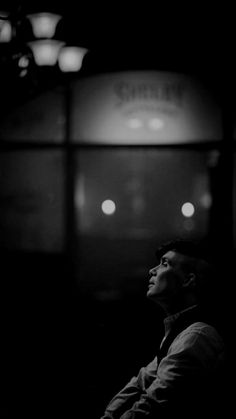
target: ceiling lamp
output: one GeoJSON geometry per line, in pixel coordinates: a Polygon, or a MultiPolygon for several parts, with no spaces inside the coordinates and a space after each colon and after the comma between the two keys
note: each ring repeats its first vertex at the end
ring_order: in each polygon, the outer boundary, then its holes
{"type": "Polygon", "coordinates": [[[12,26],[10,21],[8,18],[8,13],[4,11],[0,11],[0,43],[7,43],[11,41],[12,37],[12,26]]]}
{"type": "Polygon", "coordinates": [[[56,40],[48,39],[45,39],[41,40],[36,40],[28,43],[28,44],[32,51],[34,56],[35,63],[39,66],[52,66],[56,65],[58,59],[58,55],[60,51],[60,50],[64,44],[64,42],[56,40]]]}
{"type": "Polygon", "coordinates": [[[52,38],[55,34],[57,25],[62,16],[57,14],[47,12],[44,12],[40,13],[35,13],[27,15],[28,20],[29,19],[32,26],[33,33],[36,38],[52,38]]]}
{"type": "Polygon", "coordinates": [[[83,59],[85,55],[88,51],[87,49],[75,46],[63,46],[59,53],[58,59],[58,63],[59,67],[62,72],[76,72],[80,70],[82,66],[83,59]]]}

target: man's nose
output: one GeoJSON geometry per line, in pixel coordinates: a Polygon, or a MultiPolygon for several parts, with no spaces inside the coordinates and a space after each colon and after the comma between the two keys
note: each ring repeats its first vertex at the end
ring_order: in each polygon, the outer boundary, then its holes
{"type": "Polygon", "coordinates": [[[154,267],[149,270],[149,274],[152,275],[156,275],[158,266],[156,266],[154,267]]]}

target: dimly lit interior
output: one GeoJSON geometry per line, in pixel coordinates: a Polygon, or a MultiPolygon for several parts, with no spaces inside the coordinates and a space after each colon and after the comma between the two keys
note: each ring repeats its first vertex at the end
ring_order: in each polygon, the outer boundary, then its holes
{"type": "MultiPolygon", "coordinates": [[[[87,19],[79,30],[70,30],[70,37],[76,36],[76,46],[81,36],[83,47],[88,48],[80,71],[63,75],[58,66],[37,68],[31,54],[29,68],[14,67],[16,58],[9,59],[15,47],[1,44],[1,78],[3,86],[0,123],[0,240],[2,259],[2,328],[7,350],[12,339],[11,330],[16,328],[15,356],[20,358],[18,382],[29,392],[23,403],[22,413],[30,411],[34,417],[49,404],[49,411],[53,413],[53,405],[79,417],[79,412],[89,409],[89,418],[98,418],[110,398],[137,370],[139,364],[155,351],[156,343],[152,334],[153,327],[162,327],[162,313],[158,315],[146,297],[148,270],[155,262],[155,250],[162,243],[178,236],[200,241],[210,249],[229,280],[235,273],[234,261],[236,248],[236,147],[236,117],[232,99],[235,94],[235,81],[225,59],[219,68],[216,51],[213,47],[212,61],[208,55],[209,38],[192,36],[188,61],[186,46],[176,48],[177,42],[184,39],[184,29],[171,45],[177,24],[163,40],[159,57],[153,27],[143,39],[149,46],[141,59],[137,44],[131,53],[133,43],[127,20],[121,37],[116,33],[100,54],[101,43],[105,36],[105,30],[96,38],[100,25],[96,23],[96,33],[90,34],[87,19]],[[116,370],[109,368],[113,357],[117,358],[116,370]],[[195,45],[202,47],[202,56],[198,49],[194,55],[195,45]],[[166,52],[172,44],[172,58],[166,52]],[[16,305],[12,303],[12,295],[16,295],[16,305]]],[[[70,24],[70,13],[64,8],[57,11],[63,14],[59,34],[70,24]]],[[[3,408],[11,405],[9,393],[4,384],[3,408]]],[[[5,369],[7,377],[13,360],[6,355],[5,369]]],[[[11,10],[21,16],[31,7],[27,6],[11,10]]],[[[228,306],[222,294],[222,307],[228,306]]],[[[110,16],[108,30],[113,24],[110,16]]],[[[234,287],[230,281],[226,289],[234,287]]]]}

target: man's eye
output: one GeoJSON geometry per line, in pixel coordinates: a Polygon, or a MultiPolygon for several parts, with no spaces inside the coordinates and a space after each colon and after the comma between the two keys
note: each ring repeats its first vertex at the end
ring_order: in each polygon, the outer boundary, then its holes
{"type": "Polygon", "coordinates": [[[164,266],[168,266],[168,261],[164,259],[165,260],[162,260],[161,264],[164,266]]]}

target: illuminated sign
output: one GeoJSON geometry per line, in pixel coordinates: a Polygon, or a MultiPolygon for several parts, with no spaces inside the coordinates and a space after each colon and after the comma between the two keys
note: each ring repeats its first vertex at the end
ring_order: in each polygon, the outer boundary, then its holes
{"type": "Polygon", "coordinates": [[[62,143],[65,139],[65,124],[70,122],[70,141],[80,144],[109,144],[126,145],[173,144],[217,141],[222,139],[222,119],[221,110],[208,91],[198,80],[186,75],[168,72],[148,71],[125,72],[109,73],[83,77],[79,77],[71,82],[70,111],[69,120],[65,108],[65,90],[60,87],[35,97],[12,112],[0,125],[0,139],[7,141],[26,141],[57,142],[62,143]]]}
{"type": "Polygon", "coordinates": [[[221,140],[222,133],[221,111],[208,92],[198,81],[186,75],[173,73],[148,71],[136,71],[105,74],[85,78],[76,82],[73,88],[72,119],[72,138],[73,142],[108,144],[168,144],[211,141],[221,140]]]}
{"type": "Polygon", "coordinates": [[[136,101],[154,101],[159,103],[163,102],[167,102],[174,105],[180,106],[182,105],[184,89],[184,85],[181,81],[173,82],[168,82],[168,81],[160,83],[156,82],[148,82],[148,80],[145,82],[128,82],[122,80],[114,84],[114,90],[117,96],[120,101],[120,105],[136,101]]]}

